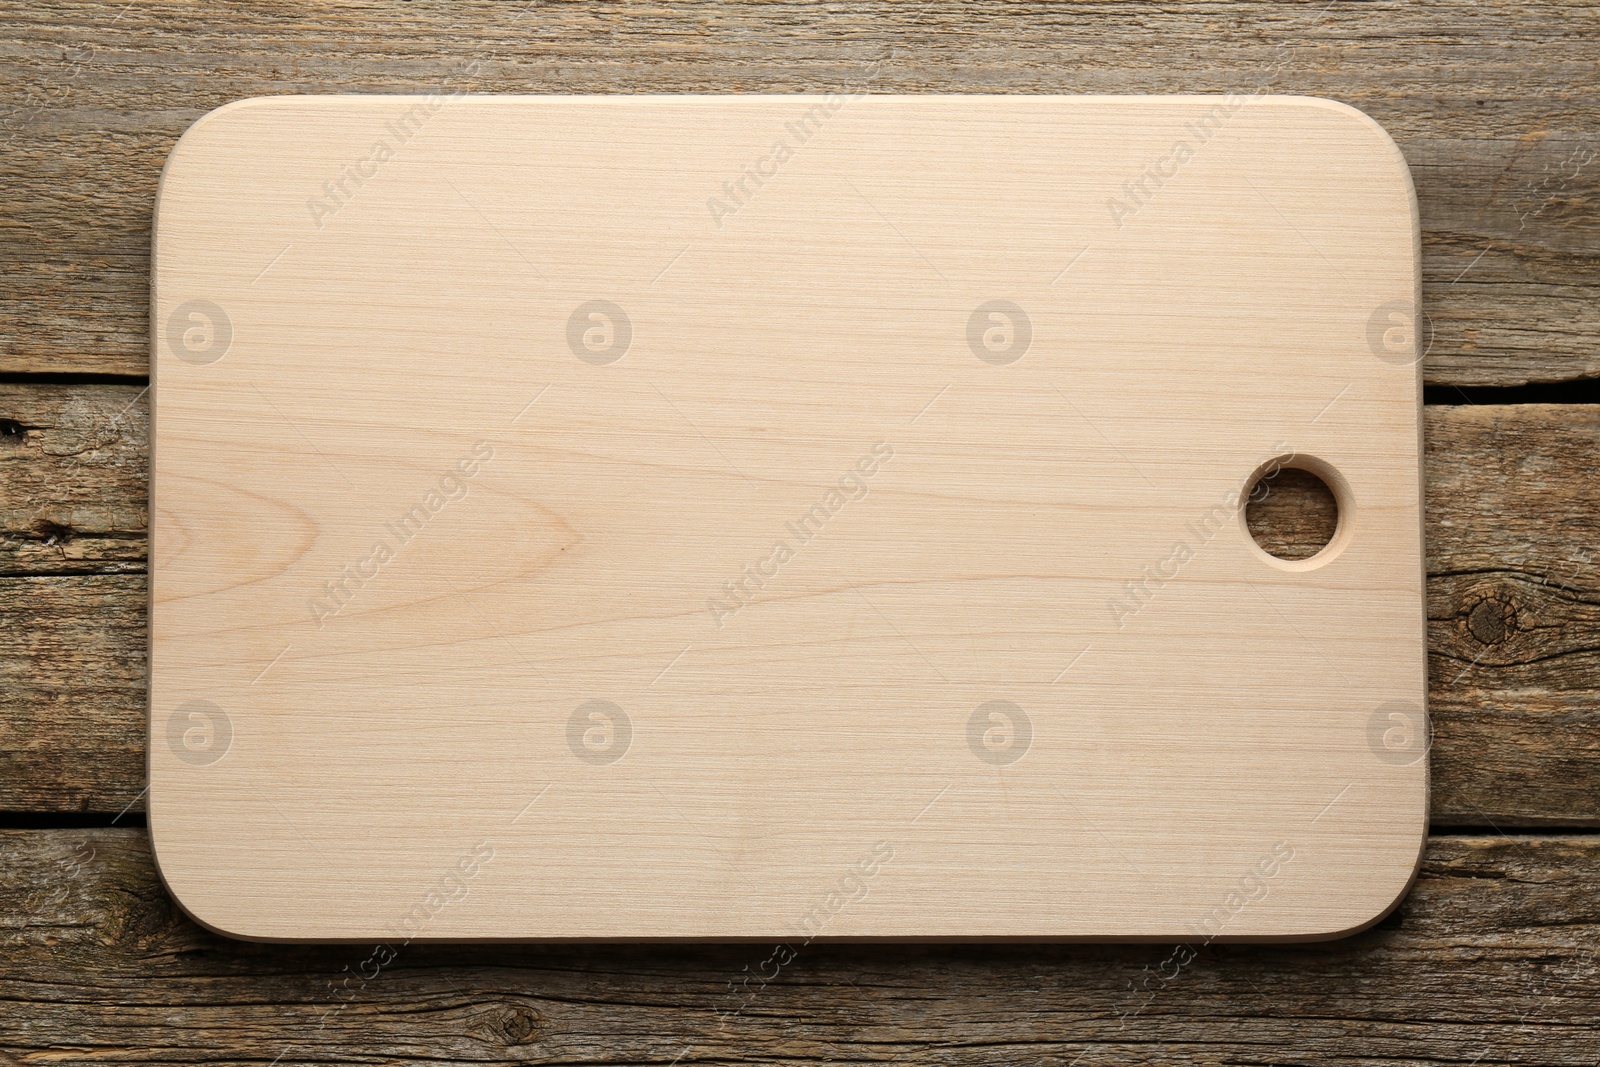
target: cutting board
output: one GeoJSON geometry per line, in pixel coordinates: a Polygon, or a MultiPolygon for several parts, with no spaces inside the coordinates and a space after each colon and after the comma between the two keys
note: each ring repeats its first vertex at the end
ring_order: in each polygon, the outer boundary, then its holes
{"type": "Polygon", "coordinates": [[[181,137],[162,175],[154,229],[150,825],[161,875],[183,909],[213,931],[258,940],[761,939],[797,948],[816,938],[1277,940],[1332,938],[1370,925],[1395,905],[1413,878],[1425,830],[1427,785],[1415,199],[1404,159],[1379,125],[1347,105],[1295,97],[472,96],[263,97],[212,111],[181,137]],[[1318,555],[1290,562],[1263,552],[1245,526],[1243,501],[1284,466],[1321,476],[1340,506],[1337,533],[1318,555]]]}

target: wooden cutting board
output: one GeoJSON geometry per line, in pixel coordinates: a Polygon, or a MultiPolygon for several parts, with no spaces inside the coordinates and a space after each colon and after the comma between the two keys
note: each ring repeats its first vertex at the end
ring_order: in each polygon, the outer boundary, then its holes
{"type": "Polygon", "coordinates": [[[284,97],[241,101],[203,117],[175,147],[162,178],[155,230],[150,823],[162,877],[194,919],[228,935],[262,940],[619,939],[853,938],[1318,939],[1362,929],[1395,905],[1414,875],[1425,830],[1427,785],[1415,199],[1403,157],[1375,122],[1337,102],[1291,97],[446,97],[284,97]],[[1240,499],[1279,464],[1319,473],[1341,505],[1337,535],[1318,556],[1286,563],[1256,547],[1240,499]]]}

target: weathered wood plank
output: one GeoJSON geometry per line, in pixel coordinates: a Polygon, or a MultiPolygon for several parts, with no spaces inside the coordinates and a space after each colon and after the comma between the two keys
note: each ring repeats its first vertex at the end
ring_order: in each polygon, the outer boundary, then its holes
{"type": "Polygon", "coordinates": [[[0,724],[0,811],[121,811],[144,792],[147,624],[146,581],[144,574],[0,577],[0,724]]]}
{"type": "Polygon", "coordinates": [[[147,525],[148,406],[145,389],[138,386],[0,385],[0,575],[144,569],[147,525]]]}
{"type": "Polygon", "coordinates": [[[1432,804],[1435,821],[1448,824],[1600,824],[1600,595],[1600,486],[1592,474],[1600,455],[1600,406],[1516,406],[1428,409],[1427,489],[1429,580],[1430,709],[1435,727],[1432,804]]]}
{"type": "MultiPolygon", "coordinates": [[[[1433,817],[1437,826],[1600,825],[1600,518],[1600,493],[1591,474],[1600,453],[1600,406],[1427,407],[1426,411],[1431,703],[1434,718],[1433,817]]],[[[117,812],[143,789],[145,582],[142,574],[73,574],[143,568],[146,432],[145,401],[132,386],[13,385],[0,388],[0,416],[27,428],[19,439],[0,439],[0,575],[31,575],[25,579],[0,577],[0,617],[12,638],[0,653],[0,731],[15,741],[0,749],[0,810],[117,812]]],[[[1286,480],[1268,499],[1289,544],[1314,539],[1326,519],[1325,502],[1286,480]]]]}
{"type": "Polygon", "coordinates": [[[0,1046],[15,1062],[422,1062],[638,1064],[888,1062],[914,1064],[1119,1063],[1593,1065],[1600,1044],[1600,840],[1590,837],[1434,838],[1417,883],[1398,911],[1375,929],[1347,940],[1307,946],[795,945],[786,965],[773,964],[771,945],[677,946],[270,946],[230,942],[200,930],[177,911],[155,876],[143,830],[0,831],[0,935],[7,963],[0,971],[0,1046]]]}
{"type": "Polygon", "coordinates": [[[380,4],[321,5],[293,15],[240,2],[196,8],[173,1],[132,5],[109,0],[66,8],[0,4],[0,83],[10,86],[0,110],[0,173],[9,197],[0,225],[0,370],[144,373],[147,363],[147,269],[151,205],[161,164],[175,138],[199,115],[234,98],[288,92],[804,92],[813,91],[1090,93],[1267,92],[1330,96],[1366,109],[1396,136],[1414,169],[1424,225],[1425,301],[1435,329],[1425,374],[1433,384],[1506,385],[1600,375],[1600,214],[1594,209],[1600,180],[1600,9],[1580,4],[1279,5],[1230,2],[1175,8],[1142,1],[1111,11],[1098,4],[931,4],[716,3],[688,9],[652,6],[380,4]]]}

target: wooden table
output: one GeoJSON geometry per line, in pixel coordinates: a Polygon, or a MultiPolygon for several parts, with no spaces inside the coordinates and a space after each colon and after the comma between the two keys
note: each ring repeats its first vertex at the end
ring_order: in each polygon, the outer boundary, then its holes
{"type": "MultiPolygon", "coordinates": [[[[1600,9],[1512,4],[1123,6],[817,4],[600,7],[572,5],[211,6],[134,2],[0,5],[0,163],[6,191],[0,238],[0,866],[0,1064],[62,1062],[832,1062],[1598,1063],[1600,1053],[1600,508],[1596,507],[1600,401],[1600,9]],[[203,932],[174,909],[151,864],[143,823],[148,248],[154,185],[173,140],[202,112],[241,96],[297,92],[800,92],[849,88],[888,92],[1273,92],[1330,96],[1359,106],[1387,126],[1410,160],[1422,207],[1425,307],[1433,322],[1426,409],[1433,834],[1418,884],[1397,913],[1363,936],[1314,946],[1102,947],[812,945],[779,967],[768,947],[306,947],[237,944],[203,932]]],[[[1315,500],[1284,495],[1288,535],[1316,526],[1315,500]]]]}

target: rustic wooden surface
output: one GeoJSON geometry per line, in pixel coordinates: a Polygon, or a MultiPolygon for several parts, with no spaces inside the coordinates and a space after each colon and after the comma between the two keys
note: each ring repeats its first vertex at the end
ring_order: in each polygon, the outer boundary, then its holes
{"type": "MultiPolygon", "coordinates": [[[[1368,110],[1394,134],[1411,162],[1422,208],[1426,308],[1435,328],[1425,375],[1436,388],[1592,381],[1600,372],[1600,217],[1594,205],[1600,165],[1600,10],[1587,5],[1312,3],[1293,5],[932,4],[631,6],[348,5],[0,4],[0,522],[0,827],[115,818],[142,790],[148,231],[156,176],[172,140],[203,111],[258,92],[427,91],[447,82],[481,91],[819,91],[852,84],[871,59],[888,56],[871,88],[887,91],[1118,92],[1253,90],[1330,95],[1368,110]]],[[[1247,1063],[1596,1064],[1600,989],[1600,766],[1600,509],[1596,506],[1600,410],[1511,389],[1497,406],[1430,407],[1426,416],[1434,839],[1417,886],[1395,917],[1353,940],[1314,946],[1207,948],[1174,978],[1171,947],[811,947],[764,988],[752,977],[768,954],[737,947],[412,948],[365,982],[370,949],[269,947],[222,942],[175,915],[151,868],[143,830],[42,828],[0,831],[0,1063],[586,1062],[1247,1063]]],[[[1288,541],[1313,535],[1318,503],[1285,491],[1278,508],[1288,541]]]]}
{"type": "MultiPolygon", "coordinates": [[[[1435,826],[1600,826],[1600,520],[1592,471],[1600,446],[1600,406],[1586,405],[1430,406],[1425,411],[1431,706],[1435,726],[1432,807],[1435,826]]],[[[0,445],[0,615],[14,639],[0,650],[0,719],[13,739],[0,753],[0,807],[11,810],[119,812],[143,790],[145,597],[143,554],[147,415],[139,385],[0,385],[0,416],[26,429],[0,445]]],[[[1273,512],[1287,542],[1312,538],[1327,516],[1323,499],[1299,481],[1279,487],[1273,512]]]]}
{"type": "Polygon", "coordinates": [[[854,86],[881,92],[1132,93],[1269,92],[1329,96],[1365,109],[1393,134],[1411,164],[1423,211],[1425,299],[1436,333],[1425,367],[1429,383],[1502,385],[1593,377],[1600,369],[1600,219],[1597,215],[1600,9],[1584,3],[1269,4],[1217,3],[1182,9],[1141,2],[1110,13],[1099,4],[808,3],[614,7],[582,4],[325,4],[293,12],[255,4],[112,3],[0,5],[0,83],[12,87],[0,130],[7,209],[0,223],[8,290],[0,314],[0,370],[144,373],[148,236],[155,183],[170,143],[201,113],[231,100],[261,94],[347,92],[814,92],[854,86]]]}
{"type": "Polygon", "coordinates": [[[305,1063],[822,1064],[828,1063],[967,1064],[1557,1064],[1590,1067],[1600,1051],[1600,843],[1535,837],[1443,837],[1431,842],[1418,883],[1402,907],[1378,928],[1344,941],[1297,947],[1213,946],[1174,957],[1172,946],[963,946],[809,945],[779,970],[764,945],[555,947],[397,946],[393,960],[367,946],[270,947],[224,941],[176,915],[157,881],[140,831],[0,832],[1,1046],[15,1063],[305,1063]]]}

